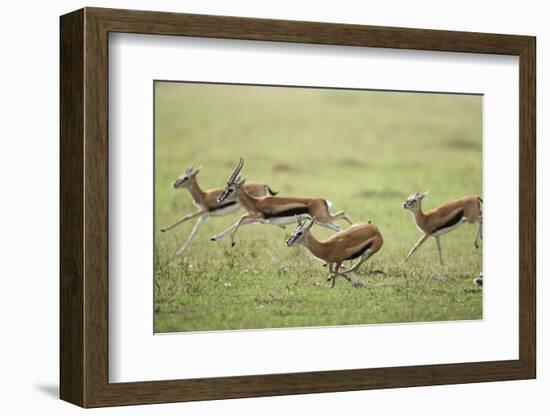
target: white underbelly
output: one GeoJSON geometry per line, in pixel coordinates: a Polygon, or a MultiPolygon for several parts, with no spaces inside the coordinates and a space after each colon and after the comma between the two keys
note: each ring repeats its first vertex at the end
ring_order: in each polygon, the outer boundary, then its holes
{"type": "Polygon", "coordinates": [[[240,205],[238,203],[236,204],[230,205],[224,208],[215,210],[210,212],[209,216],[223,216],[237,211],[240,209],[240,205]]]}
{"type": "Polygon", "coordinates": [[[270,224],[279,225],[286,225],[296,223],[296,219],[295,216],[291,216],[287,217],[275,217],[264,220],[263,222],[270,224]]]}
{"type": "Polygon", "coordinates": [[[433,235],[435,237],[437,237],[447,233],[457,228],[461,225],[466,221],[466,219],[464,216],[459,222],[454,225],[450,227],[439,230],[431,235],[433,235]]]}

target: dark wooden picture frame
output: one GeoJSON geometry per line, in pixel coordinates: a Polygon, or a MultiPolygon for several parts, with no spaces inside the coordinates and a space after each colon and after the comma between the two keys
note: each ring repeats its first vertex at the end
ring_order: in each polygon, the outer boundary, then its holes
{"type": "Polygon", "coordinates": [[[124,10],[86,8],[62,16],[60,22],[61,111],[60,224],[60,395],[63,400],[85,407],[91,407],[342,391],[536,378],[536,274],[536,211],[535,84],[536,42],[534,37],[522,36],[351,25],[124,10]],[[116,32],[267,41],[510,55],[519,56],[520,77],[519,112],[520,127],[518,149],[520,157],[519,216],[519,360],[347,370],[125,383],[109,383],[108,374],[108,89],[108,34],[116,32]]]}

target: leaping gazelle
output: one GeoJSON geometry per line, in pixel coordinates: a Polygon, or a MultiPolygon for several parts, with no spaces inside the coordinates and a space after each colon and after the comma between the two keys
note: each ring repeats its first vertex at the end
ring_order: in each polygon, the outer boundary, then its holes
{"type": "Polygon", "coordinates": [[[440,262],[443,263],[440,236],[455,229],[465,222],[473,224],[478,223],[479,225],[474,244],[477,250],[479,245],[478,242],[483,239],[482,230],[482,199],[478,196],[472,195],[448,202],[436,208],[424,213],[421,206],[421,202],[428,192],[418,193],[409,196],[403,204],[403,208],[410,210],[413,214],[418,229],[424,233],[424,234],[411,249],[404,260],[405,261],[415,252],[418,247],[426,241],[429,237],[433,236],[436,240],[440,262]]]}
{"type": "MultiPolygon", "coordinates": [[[[175,256],[182,254],[187,248],[197,233],[203,222],[210,216],[224,216],[237,211],[240,207],[235,198],[229,198],[223,203],[218,203],[217,200],[224,188],[216,188],[203,191],[198,184],[196,176],[199,172],[201,167],[195,170],[192,164],[189,168],[173,182],[173,189],[185,188],[190,192],[194,204],[199,210],[186,215],[173,224],[161,229],[162,232],[169,231],[184,222],[192,219],[198,217],[198,220],[187,240],[183,246],[176,252],[175,256]]],[[[248,193],[257,197],[277,194],[267,185],[256,182],[250,182],[245,185],[245,188],[248,193]]]]}
{"type": "Polygon", "coordinates": [[[335,214],[330,213],[330,202],[322,198],[310,198],[282,197],[269,196],[259,197],[252,195],[246,188],[245,179],[241,179],[240,175],[244,162],[241,157],[238,164],[229,177],[223,191],[217,200],[220,205],[229,197],[235,196],[240,205],[245,209],[246,213],[232,226],[211,238],[213,242],[230,232],[231,246],[235,245],[234,236],[241,225],[256,223],[271,224],[282,227],[295,221],[295,216],[307,214],[314,218],[318,224],[335,231],[340,231],[341,227],[331,222],[341,219],[347,220],[351,225],[353,223],[343,210],[335,214]]]}
{"type": "MultiPolygon", "coordinates": [[[[288,247],[298,244],[305,246],[315,257],[326,262],[329,268],[329,275],[327,279],[332,281],[331,287],[334,287],[336,278],[342,276],[352,283],[356,287],[363,286],[363,283],[350,275],[350,273],[355,272],[366,260],[379,251],[383,244],[383,239],[377,227],[370,223],[356,223],[346,229],[336,233],[324,241],[320,241],[315,238],[310,231],[315,221],[312,217],[308,222],[303,221],[297,217],[298,225],[286,242],[288,247]],[[359,259],[350,269],[340,271],[343,261],[359,259]]],[[[378,270],[377,273],[383,273],[378,270]]]]}

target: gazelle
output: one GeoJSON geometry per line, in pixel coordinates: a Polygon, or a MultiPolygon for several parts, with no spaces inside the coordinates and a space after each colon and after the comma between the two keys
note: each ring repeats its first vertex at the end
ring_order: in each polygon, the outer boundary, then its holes
{"type": "Polygon", "coordinates": [[[251,194],[246,188],[245,179],[241,179],[240,174],[245,161],[241,158],[238,164],[229,177],[223,190],[217,200],[220,205],[230,197],[235,196],[240,205],[247,211],[233,226],[210,238],[215,241],[230,232],[231,246],[235,245],[234,236],[241,225],[256,223],[272,224],[282,227],[295,221],[295,216],[306,214],[315,218],[315,222],[334,231],[340,231],[341,227],[331,222],[342,218],[352,224],[350,218],[342,211],[332,215],[329,210],[331,203],[323,198],[312,198],[280,197],[270,196],[258,197],[251,194]]]}
{"type": "Polygon", "coordinates": [[[334,287],[337,277],[342,276],[352,283],[355,287],[363,286],[363,283],[349,275],[351,273],[357,270],[364,262],[381,249],[383,243],[383,239],[377,227],[370,223],[357,223],[352,225],[346,229],[336,233],[324,241],[320,241],[315,238],[310,231],[315,222],[315,218],[309,218],[308,223],[297,217],[296,220],[298,225],[286,242],[288,247],[298,244],[305,246],[315,257],[327,263],[329,268],[329,275],[327,280],[332,280],[331,287],[334,287]],[[340,271],[343,261],[358,259],[360,259],[349,269],[340,271]]]}
{"type": "MultiPolygon", "coordinates": [[[[194,204],[199,210],[186,215],[173,224],[161,229],[162,232],[169,231],[184,222],[192,219],[198,217],[198,220],[184,245],[176,252],[175,256],[182,254],[187,248],[197,233],[203,222],[210,216],[224,216],[232,213],[238,210],[240,206],[234,197],[228,198],[226,202],[218,204],[217,199],[222,192],[224,188],[216,188],[203,191],[200,187],[196,178],[201,168],[194,170],[193,165],[188,168],[173,183],[173,189],[185,188],[190,192],[194,204]]],[[[277,195],[268,185],[256,182],[251,182],[245,185],[245,188],[248,193],[257,197],[267,195],[277,195]]]]}
{"type": "Polygon", "coordinates": [[[433,236],[436,240],[440,262],[443,263],[440,236],[455,229],[465,222],[480,224],[474,242],[476,249],[479,247],[478,241],[483,239],[482,232],[482,210],[481,205],[483,202],[479,196],[472,195],[448,202],[425,213],[422,211],[421,202],[428,192],[411,194],[403,204],[403,208],[411,211],[413,215],[418,229],[424,233],[424,234],[411,249],[404,260],[405,262],[429,237],[433,236]]]}

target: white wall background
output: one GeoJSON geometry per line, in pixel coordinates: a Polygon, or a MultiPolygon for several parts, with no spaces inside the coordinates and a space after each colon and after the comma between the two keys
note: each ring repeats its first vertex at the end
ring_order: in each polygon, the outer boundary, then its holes
{"type": "Polygon", "coordinates": [[[550,54],[550,28],[545,3],[528,0],[512,2],[463,0],[459,2],[413,1],[358,2],[349,0],[314,2],[282,0],[265,2],[234,0],[223,2],[213,0],[171,1],[167,0],[83,1],[53,0],[48,2],[4,2],[0,17],[1,43],[0,84],[0,187],[1,191],[0,216],[0,274],[3,286],[0,296],[1,337],[0,350],[0,411],[4,414],[78,414],[83,410],[58,400],[58,125],[59,52],[58,16],[84,6],[96,6],[303,20],[536,35],[538,43],[538,159],[539,169],[538,192],[538,305],[539,355],[537,380],[345,393],[146,406],[87,411],[88,414],[191,414],[196,415],[227,414],[365,414],[451,415],[480,414],[514,415],[521,413],[536,415],[546,415],[550,406],[547,396],[550,385],[550,362],[545,355],[549,331],[542,331],[548,309],[544,305],[550,298],[543,276],[549,261],[543,258],[543,246],[550,236],[550,228],[541,213],[550,209],[548,191],[543,195],[543,184],[550,173],[542,164],[550,162],[550,147],[542,125],[546,102],[550,99],[546,62],[550,54]]]}

